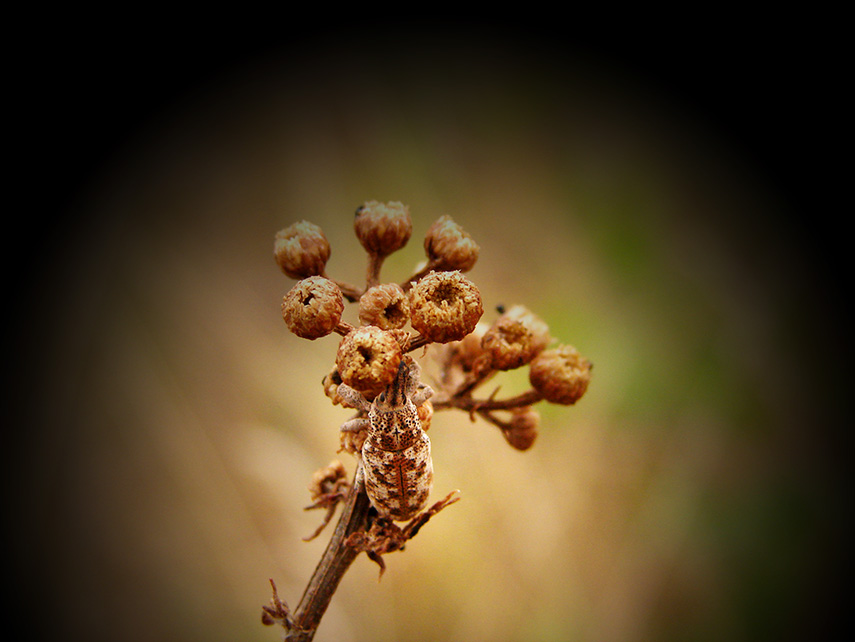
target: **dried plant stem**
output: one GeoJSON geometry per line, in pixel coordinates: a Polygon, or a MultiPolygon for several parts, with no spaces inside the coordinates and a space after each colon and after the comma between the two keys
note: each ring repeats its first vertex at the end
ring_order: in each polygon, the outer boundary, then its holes
{"type": "Polygon", "coordinates": [[[380,282],[380,274],[382,266],[385,260],[386,256],[373,252],[368,252],[368,262],[366,274],[366,290],[379,284],[380,282]]]}
{"type": "Polygon", "coordinates": [[[354,330],[354,326],[344,321],[340,321],[334,330],[338,335],[345,336],[354,330]]]}
{"type": "Polygon", "coordinates": [[[432,342],[427,338],[420,334],[410,337],[409,341],[405,347],[405,352],[410,352],[428,345],[432,342]]]}
{"type": "Polygon", "coordinates": [[[343,576],[361,551],[345,542],[353,532],[364,531],[368,529],[370,503],[364,489],[364,485],[358,468],[342,512],[333,534],[321,559],[316,568],[292,617],[291,629],[287,638],[290,641],[308,642],[313,639],[316,630],[343,576]]]}

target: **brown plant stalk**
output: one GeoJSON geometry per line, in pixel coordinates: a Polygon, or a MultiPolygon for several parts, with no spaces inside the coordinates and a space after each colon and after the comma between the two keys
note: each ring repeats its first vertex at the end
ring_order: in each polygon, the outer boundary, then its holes
{"type": "Polygon", "coordinates": [[[289,610],[286,604],[279,598],[274,580],[269,580],[274,591],[270,605],[263,607],[262,621],[266,624],[273,624],[278,621],[289,633],[288,639],[297,642],[308,642],[312,640],[324,614],[342,578],[361,550],[347,544],[348,537],[354,533],[368,530],[370,505],[357,468],[341,515],[328,544],[293,614],[289,610]]]}

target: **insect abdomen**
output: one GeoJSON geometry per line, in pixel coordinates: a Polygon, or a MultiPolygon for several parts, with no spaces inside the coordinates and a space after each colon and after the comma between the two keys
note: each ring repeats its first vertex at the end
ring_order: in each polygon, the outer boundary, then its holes
{"type": "Polygon", "coordinates": [[[363,446],[362,453],[365,475],[366,491],[371,502],[381,515],[397,521],[406,521],[419,512],[427,502],[432,485],[433,473],[430,452],[430,441],[426,434],[421,433],[414,443],[402,450],[390,451],[379,449],[371,438],[367,439],[363,446]]]}

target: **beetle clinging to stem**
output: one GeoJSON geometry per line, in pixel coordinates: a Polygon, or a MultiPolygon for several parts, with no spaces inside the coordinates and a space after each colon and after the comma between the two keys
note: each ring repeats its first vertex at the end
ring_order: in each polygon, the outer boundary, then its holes
{"type": "Polygon", "coordinates": [[[368,415],[354,418],[344,423],[340,429],[344,432],[366,432],[366,437],[361,448],[359,474],[371,504],[377,511],[380,518],[373,534],[354,539],[351,543],[367,551],[370,557],[382,565],[378,554],[400,549],[433,514],[459,499],[454,491],[426,511],[420,513],[426,504],[434,480],[429,438],[422,428],[417,409],[433,395],[433,390],[419,380],[420,368],[410,356],[405,356],[400,363],[395,378],[388,387],[370,402],[359,392],[343,383],[338,388],[338,393],[347,403],[368,415]],[[391,522],[408,520],[408,524],[402,530],[391,522]]]}

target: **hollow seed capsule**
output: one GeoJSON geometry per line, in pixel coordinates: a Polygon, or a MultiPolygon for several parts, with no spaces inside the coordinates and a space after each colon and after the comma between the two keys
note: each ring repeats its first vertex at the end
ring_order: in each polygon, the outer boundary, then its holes
{"type": "Polygon", "coordinates": [[[408,297],[398,284],[383,284],[369,288],[361,297],[359,301],[359,321],[365,325],[375,325],[385,330],[390,330],[403,328],[409,320],[410,314],[408,297]]]}
{"type": "Polygon", "coordinates": [[[377,201],[367,201],[356,210],[354,225],[356,236],[366,251],[372,254],[385,257],[406,245],[412,233],[412,221],[407,207],[399,202],[381,203],[377,201]]]}
{"type": "Polygon", "coordinates": [[[585,393],[589,383],[592,364],[588,360],[583,358],[573,346],[563,345],[556,349],[544,350],[530,363],[529,380],[535,390],[542,395],[544,399],[552,403],[567,405],[575,404],[585,393]]]}
{"type": "Polygon", "coordinates": [[[458,271],[449,272],[432,272],[421,279],[410,289],[411,325],[422,335],[432,342],[445,343],[460,340],[474,330],[483,313],[481,297],[478,288],[458,271]]]}
{"type": "Polygon", "coordinates": [[[339,324],[344,308],[343,296],[338,286],[328,279],[318,276],[312,276],[297,282],[285,296],[281,306],[283,318],[291,331],[298,336],[312,340],[325,336],[333,332],[339,324]]]}
{"type": "Polygon", "coordinates": [[[547,324],[523,306],[515,305],[503,313],[487,331],[482,340],[482,347],[490,356],[491,367],[498,370],[508,370],[520,367],[529,362],[548,345],[551,338],[547,324]]]}
{"type": "Polygon", "coordinates": [[[371,399],[385,389],[395,377],[403,355],[400,344],[393,334],[375,326],[369,325],[352,330],[341,340],[336,357],[336,366],[341,378],[342,382],[364,395],[367,399],[371,399]]]}
{"type": "Polygon", "coordinates": [[[280,231],[275,235],[274,246],[274,257],[281,270],[289,277],[299,279],[323,274],[331,252],[329,243],[320,227],[315,224],[305,221],[300,221],[280,231]]]}
{"type": "Polygon", "coordinates": [[[471,269],[475,264],[478,258],[480,249],[468,233],[448,215],[443,215],[429,228],[424,241],[424,247],[430,265],[436,270],[458,270],[465,272],[471,269]]]}

